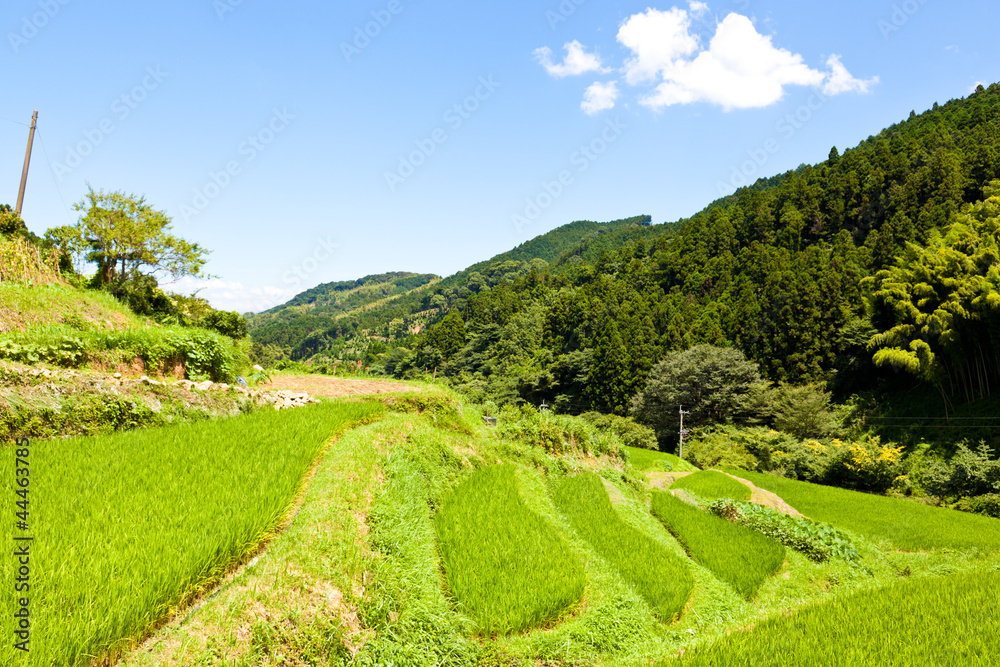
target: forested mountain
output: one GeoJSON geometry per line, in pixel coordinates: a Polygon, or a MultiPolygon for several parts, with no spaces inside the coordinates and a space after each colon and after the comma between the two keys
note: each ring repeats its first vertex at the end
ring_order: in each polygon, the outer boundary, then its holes
{"type": "Polygon", "coordinates": [[[273,347],[275,352],[296,360],[309,358],[318,353],[354,360],[384,352],[387,344],[407,337],[443,315],[448,308],[465,303],[465,298],[497,284],[508,283],[532,270],[545,270],[551,262],[571,260],[575,253],[592,254],[597,247],[614,247],[631,238],[660,235],[663,230],[652,226],[648,215],[606,223],[580,221],[565,225],[524,243],[514,249],[467,268],[443,280],[431,275],[395,273],[370,276],[354,281],[324,284],[304,292],[285,304],[260,314],[249,316],[251,335],[258,344],[273,347]]]}
{"type": "MultiPolygon", "coordinates": [[[[925,382],[950,402],[980,399],[1000,383],[1000,331],[995,219],[999,202],[989,184],[1000,175],[1000,86],[994,85],[896,124],[843,153],[834,148],[828,159],[741,190],[677,225],[637,228],[630,237],[585,240],[547,266],[506,275],[496,284],[480,285],[470,277],[467,291],[438,290],[438,321],[427,330],[365,360],[398,376],[435,369],[472,393],[505,401],[548,402],[565,411],[599,410],[622,413],[646,380],[649,370],[665,353],[701,343],[738,347],[773,382],[827,382],[843,396],[871,387],[879,380],[925,382]]],[[[475,273],[497,272],[495,264],[475,273]]]]}

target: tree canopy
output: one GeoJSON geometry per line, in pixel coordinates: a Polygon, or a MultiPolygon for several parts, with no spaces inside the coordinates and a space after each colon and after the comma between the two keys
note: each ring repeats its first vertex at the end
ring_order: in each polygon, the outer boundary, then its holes
{"type": "Polygon", "coordinates": [[[153,208],[144,198],[119,192],[96,191],[90,186],[86,198],[73,207],[82,214],[76,225],[50,230],[46,236],[72,254],[84,253],[87,260],[98,265],[94,280],[97,285],[122,284],[139,278],[168,276],[175,279],[185,276],[203,276],[202,270],[207,260],[208,251],[200,246],[170,234],[171,220],[166,214],[153,208]]]}

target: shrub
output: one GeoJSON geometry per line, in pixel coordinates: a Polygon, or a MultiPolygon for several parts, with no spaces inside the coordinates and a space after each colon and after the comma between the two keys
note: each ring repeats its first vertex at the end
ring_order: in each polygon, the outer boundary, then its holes
{"type": "Polygon", "coordinates": [[[805,518],[797,518],[753,503],[739,502],[726,498],[721,498],[709,504],[707,509],[715,515],[751,529],[777,540],[786,546],[801,552],[816,562],[822,562],[832,558],[847,560],[857,560],[860,556],[848,536],[843,532],[829,525],[815,522],[805,518]]]}
{"type": "Polygon", "coordinates": [[[502,438],[512,440],[529,446],[543,448],[546,452],[557,455],[577,451],[587,454],[600,455],[606,454],[623,460],[628,456],[619,437],[613,433],[601,432],[582,418],[554,414],[548,411],[540,411],[529,405],[519,407],[508,404],[502,408],[498,416],[498,435],[502,438]]]}
{"type": "Polygon", "coordinates": [[[894,481],[902,472],[902,457],[903,447],[894,447],[882,444],[879,436],[868,436],[863,439],[847,443],[836,441],[832,453],[832,461],[825,482],[834,485],[883,493],[892,487],[894,481]]]}
{"type": "Polygon", "coordinates": [[[1000,494],[993,493],[975,497],[968,497],[960,499],[954,508],[962,511],[974,513],[1000,519],[1000,494]]]}
{"type": "Polygon", "coordinates": [[[579,416],[600,431],[607,431],[616,434],[625,446],[636,448],[654,450],[658,450],[658,442],[654,430],[647,426],[637,423],[633,418],[595,412],[589,412],[579,416]]]}

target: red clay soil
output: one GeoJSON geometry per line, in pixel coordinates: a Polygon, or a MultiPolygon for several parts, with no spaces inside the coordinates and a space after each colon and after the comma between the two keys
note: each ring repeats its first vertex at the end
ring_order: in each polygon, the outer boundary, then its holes
{"type": "Polygon", "coordinates": [[[420,391],[418,387],[411,386],[401,382],[346,379],[315,375],[297,376],[282,375],[273,377],[272,382],[261,386],[261,388],[274,391],[287,390],[299,393],[305,392],[315,397],[338,398],[342,397],[366,395],[420,391]]]}

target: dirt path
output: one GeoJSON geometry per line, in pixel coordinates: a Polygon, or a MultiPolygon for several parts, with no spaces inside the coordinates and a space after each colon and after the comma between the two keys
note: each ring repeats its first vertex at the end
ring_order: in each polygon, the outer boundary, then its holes
{"type": "Polygon", "coordinates": [[[420,388],[400,382],[376,380],[341,379],[333,377],[314,375],[295,376],[291,375],[275,375],[270,384],[266,384],[261,387],[270,390],[287,390],[299,393],[305,392],[314,397],[336,398],[365,395],[420,391],[420,388]]]}

